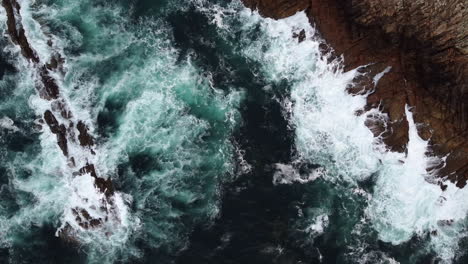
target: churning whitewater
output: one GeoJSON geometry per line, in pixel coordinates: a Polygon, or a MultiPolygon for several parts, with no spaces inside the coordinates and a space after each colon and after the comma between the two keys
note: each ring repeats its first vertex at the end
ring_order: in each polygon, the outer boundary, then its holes
{"type": "MultiPolygon", "coordinates": [[[[40,62],[29,60],[20,45],[12,39],[8,26],[8,8],[0,8],[1,43],[0,120],[0,263],[183,263],[184,252],[203,247],[193,236],[202,231],[206,244],[213,245],[213,253],[200,260],[193,258],[191,263],[229,263],[226,247],[241,255],[246,253],[234,243],[235,231],[222,233],[236,224],[223,206],[223,197],[250,189],[292,190],[285,222],[274,227],[278,233],[287,233],[287,241],[263,241],[278,247],[260,245],[253,252],[274,252],[266,263],[277,263],[285,249],[299,253],[302,263],[423,263],[436,260],[445,263],[463,263],[468,193],[449,183],[443,192],[434,179],[445,158],[432,156],[428,142],[419,137],[410,105],[404,110],[410,127],[406,153],[391,152],[371,131],[373,123],[385,124],[387,117],[380,109],[364,110],[367,94],[350,95],[349,91],[357,77],[365,74],[365,66],[344,73],[341,60],[323,51],[323,42],[303,11],[283,20],[268,19],[244,7],[240,1],[194,0],[175,1],[21,0],[15,19],[40,62]],[[279,105],[281,112],[273,119],[285,121],[284,138],[291,136],[294,142],[283,151],[290,152],[289,162],[271,155],[272,164],[266,164],[249,151],[251,122],[247,105],[279,105]],[[45,113],[54,113],[57,123],[67,124],[67,152],[45,113]],[[46,99],[37,88],[47,86],[44,75],[57,84],[59,99],[46,99]],[[269,186],[256,186],[250,181],[257,171],[267,171],[269,186]],[[94,142],[88,146],[81,144],[85,129],[94,142]],[[42,72],[40,66],[54,60],[59,65],[42,72]],[[112,191],[100,188],[102,179],[112,191]],[[71,115],[60,114],[65,105],[71,115]]],[[[388,68],[374,79],[375,84],[392,69],[388,68]]],[[[265,263],[251,258],[252,263],[265,263]]]]}

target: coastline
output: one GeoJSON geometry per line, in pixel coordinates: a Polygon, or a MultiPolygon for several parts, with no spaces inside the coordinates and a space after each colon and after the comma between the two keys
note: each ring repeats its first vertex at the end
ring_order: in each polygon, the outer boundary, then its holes
{"type": "MultiPolygon", "coordinates": [[[[468,56],[462,52],[467,52],[463,38],[464,12],[462,1],[444,1],[453,8],[451,12],[439,12],[446,7],[421,3],[408,6],[399,6],[398,1],[391,1],[383,5],[371,0],[349,1],[298,0],[294,1],[274,0],[243,0],[244,4],[251,9],[257,9],[262,16],[280,19],[305,10],[311,22],[330,47],[325,47],[327,52],[329,48],[335,56],[342,56],[345,71],[365,65],[366,77],[356,81],[357,86],[349,89],[349,93],[360,93],[375,90],[368,96],[367,109],[378,107],[389,116],[383,142],[393,151],[405,152],[408,141],[408,124],[405,117],[405,104],[413,106],[415,122],[419,124],[418,133],[423,139],[429,140],[434,156],[447,157],[445,166],[441,168],[427,168],[437,170],[438,178],[448,179],[463,189],[468,179],[468,134],[466,130],[468,109],[465,103],[468,93],[466,81],[468,77],[468,56]],[[448,16],[453,17],[450,24],[434,29],[438,22],[448,16]],[[405,19],[410,9],[413,15],[411,19],[405,19]],[[418,23],[422,23],[420,30],[413,29],[418,23]],[[453,32],[461,28],[461,32],[457,35],[453,32]],[[379,82],[374,85],[375,79],[379,82]]],[[[367,124],[376,136],[385,130],[382,124],[367,124]]]]}

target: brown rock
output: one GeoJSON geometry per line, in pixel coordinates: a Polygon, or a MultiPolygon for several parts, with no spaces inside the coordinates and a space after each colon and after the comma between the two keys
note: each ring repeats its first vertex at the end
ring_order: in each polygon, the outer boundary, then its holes
{"type": "Polygon", "coordinates": [[[89,134],[87,126],[85,125],[83,121],[80,120],[77,125],[77,128],[80,134],[78,136],[79,141],[81,146],[85,146],[89,147],[93,146],[94,142],[93,137],[89,134]]]}
{"type": "Polygon", "coordinates": [[[304,29],[303,29],[298,33],[293,33],[293,38],[297,38],[299,43],[303,42],[306,38],[306,33],[304,29]]]}
{"type": "Polygon", "coordinates": [[[59,95],[59,88],[57,84],[55,79],[51,77],[49,72],[46,66],[41,67],[41,68],[39,72],[41,79],[43,87],[43,89],[39,89],[39,90],[41,97],[47,100],[57,99],[59,95]]]}
{"type": "Polygon", "coordinates": [[[100,218],[92,218],[89,213],[85,210],[84,209],[74,208],[76,209],[72,209],[72,212],[75,217],[75,219],[79,224],[81,227],[86,229],[90,228],[94,228],[102,224],[102,219],[100,218]]]}
{"type": "Polygon", "coordinates": [[[39,58],[35,52],[31,48],[25,35],[24,29],[22,28],[21,23],[17,23],[17,19],[20,18],[19,12],[20,8],[19,4],[14,0],[2,0],[2,4],[6,11],[7,17],[7,29],[12,41],[19,46],[24,57],[33,62],[37,63],[39,62],[39,58]]]}
{"type": "MultiPolygon", "coordinates": [[[[75,157],[69,157],[68,148],[68,142],[76,142],[74,127],[73,116],[67,104],[65,99],[61,97],[59,87],[57,81],[52,73],[60,74],[64,74],[62,66],[65,60],[59,54],[55,54],[50,61],[44,64],[40,62],[40,59],[29,44],[22,27],[20,13],[19,15],[20,6],[16,0],[2,0],[2,4],[6,11],[7,15],[7,23],[8,33],[12,42],[20,47],[22,55],[27,59],[31,61],[40,78],[36,87],[39,94],[43,99],[51,102],[51,109],[44,112],[44,119],[50,130],[57,138],[57,143],[63,153],[68,159],[68,167],[73,168],[76,166],[75,157]],[[53,113],[61,115],[61,124],[53,113]]],[[[106,196],[99,208],[110,214],[108,206],[113,206],[113,200],[114,188],[110,179],[106,179],[99,177],[93,164],[87,163],[86,165],[73,174],[74,177],[88,173],[95,179],[95,186],[106,196]]],[[[94,228],[102,225],[103,221],[109,220],[107,216],[103,219],[93,219],[88,212],[81,208],[76,208],[72,210],[78,224],[84,228],[94,228]]],[[[91,148],[95,142],[84,122],[79,121],[76,127],[79,132],[78,139],[82,147],[86,147],[90,149],[92,155],[96,154],[91,148]]],[[[70,241],[74,241],[69,224],[61,234],[61,236],[70,241]]],[[[48,41],[48,46],[53,47],[52,41],[48,41]]],[[[88,156],[87,151],[83,148],[83,153],[88,156]]]]}
{"type": "Polygon", "coordinates": [[[103,193],[104,193],[108,196],[113,194],[114,192],[114,188],[112,182],[108,179],[104,179],[97,176],[96,170],[93,164],[87,164],[87,165],[83,167],[79,170],[79,174],[82,175],[88,173],[94,178],[95,178],[95,184],[98,189],[103,193]]]}
{"type": "Polygon", "coordinates": [[[52,133],[56,134],[57,138],[57,142],[60,148],[65,156],[68,156],[68,150],[66,133],[66,129],[64,125],[59,123],[53,114],[50,110],[47,110],[44,114],[44,119],[49,127],[52,133]]]}
{"type": "MultiPolygon", "coordinates": [[[[345,71],[359,66],[372,64],[366,68],[371,78],[389,66],[393,68],[379,82],[375,92],[369,96],[367,109],[381,105],[383,110],[390,116],[389,128],[384,141],[392,150],[404,151],[408,140],[408,126],[403,109],[406,104],[412,106],[415,120],[418,124],[422,124],[418,131],[421,137],[430,140],[434,153],[443,156],[449,154],[446,167],[439,171],[439,177],[447,177],[461,187],[465,185],[468,178],[468,89],[468,12],[465,0],[448,0],[434,1],[416,0],[412,1],[394,0],[292,0],[286,5],[280,0],[244,0],[246,6],[259,8],[261,14],[275,18],[281,18],[296,11],[306,9],[312,23],[316,25],[322,36],[333,48],[335,55],[344,55],[345,71]]],[[[376,134],[380,133],[383,129],[370,121],[371,130],[376,134]]],[[[355,87],[350,92],[363,90],[355,87]]],[[[365,90],[370,86],[363,86],[365,90]]]]}

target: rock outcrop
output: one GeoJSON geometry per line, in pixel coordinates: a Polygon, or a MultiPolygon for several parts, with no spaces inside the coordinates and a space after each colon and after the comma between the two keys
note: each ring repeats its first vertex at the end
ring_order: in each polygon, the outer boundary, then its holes
{"type": "MultiPolygon", "coordinates": [[[[446,166],[439,171],[438,175],[442,178],[447,178],[464,188],[468,179],[468,12],[465,0],[411,1],[391,0],[243,0],[247,7],[259,9],[260,14],[277,19],[291,15],[300,10],[306,10],[311,22],[316,26],[322,36],[333,49],[336,56],[344,55],[345,71],[366,64],[367,79],[357,80],[361,85],[350,90],[351,93],[361,89],[373,89],[372,78],[386,69],[391,69],[378,83],[373,94],[368,97],[368,108],[380,106],[389,116],[389,129],[385,136],[385,143],[394,151],[404,151],[408,140],[408,126],[405,116],[404,105],[408,104],[413,107],[415,121],[421,125],[418,132],[422,138],[429,139],[435,154],[443,156],[448,155],[446,166]]],[[[374,124],[368,124],[376,133],[381,132],[374,124]]]]}
{"type": "MultiPolygon", "coordinates": [[[[44,100],[50,103],[51,108],[46,110],[41,118],[40,123],[46,123],[51,133],[56,135],[57,139],[57,143],[63,154],[67,158],[70,169],[75,171],[72,176],[78,177],[87,174],[94,178],[94,185],[101,193],[105,194],[105,198],[98,205],[103,212],[112,213],[114,189],[112,182],[108,179],[98,176],[95,166],[89,162],[94,159],[94,141],[85,122],[74,117],[67,102],[62,95],[55,75],[62,75],[63,71],[62,66],[64,60],[59,53],[55,53],[49,61],[44,63],[40,58],[27,38],[22,23],[20,12],[21,6],[16,0],[2,0],[2,5],[6,11],[7,19],[7,30],[10,40],[20,48],[22,56],[30,62],[30,67],[37,72],[39,79],[36,83],[36,89],[40,97],[44,100]],[[72,143],[79,153],[70,153],[72,143]],[[86,164],[82,164],[84,159],[86,164]],[[77,161],[81,158],[81,162],[77,161]]],[[[78,207],[71,209],[76,218],[77,224],[86,229],[102,225],[108,219],[94,218],[84,209],[78,207]]],[[[53,43],[49,41],[49,46],[53,51],[53,43]]]]}

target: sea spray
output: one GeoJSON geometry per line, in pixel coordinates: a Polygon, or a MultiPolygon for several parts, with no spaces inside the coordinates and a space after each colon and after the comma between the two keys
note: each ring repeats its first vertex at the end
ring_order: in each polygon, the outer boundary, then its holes
{"type": "MultiPolygon", "coordinates": [[[[384,164],[374,188],[373,198],[370,202],[367,212],[375,229],[379,232],[379,238],[384,241],[398,244],[408,240],[416,234],[422,237],[430,234],[432,247],[443,261],[450,261],[456,257],[459,239],[466,236],[465,225],[465,220],[468,207],[464,201],[468,195],[466,189],[460,189],[450,183],[445,191],[441,190],[440,186],[428,182],[434,175],[426,170],[434,162],[435,158],[427,155],[429,148],[428,142],[419,137],[413,116],[407,105],[405,111],[409,125],[409,141],[407,147],[407,154],[385,153],[383,162],[384,164]]],[[[443,163],[443,158],[438,160],[443,163]]]]}
{"type": "MultiPolygon", "coordinates": [[[[87,255],[88,262],[112,262],[141,256],[141,250],[134,245],[145,241],[147,250],[170,254],[179,250],[187,243],[187,235],[195,224],[208,222],[217,215],[221,183],[229,180],[233,172],[234,149],[229,139],[238,119],[236,108],[243,96],[234,90],[218,91],[199,74],[188,58],[180,60],[177,50],[172,47],[170,32],[164,22],[149,18],[141,23],[131,23],[117,4],[97,5],[87,1],[37,1],[32,5],[21,10],[27,24],[26,29],[33,43],[38,43],[38,52],[41,58],[50,58],[40,44],[48,38],[54,39],[58,50],[64,51],[66,74],[60,85],[75,114],[85,120],[91,131],[99,132],[96,165],[100,173],[112,178],[121,191],[116,194],[114,204],[127,210],[120,210],[119,225],[105,227],[112,232],[96,230],[82,230],[71,234],[71,240],[75,238],[87,255]],[[45,30],[46,38],[36,30],[45,30]]],[[[87,196],[86,204],[79,204],[91,211],[93,200],[100,200],[102,195],[92,188],[94,179],[86,175],[72,179],[65,159],[57,149],[54,136],[49,133],[42,133],[37,140],[36,151],[28,154],[29,159],[18,156],[8,160],[11,199],[22,208],[14,212],[14,203],[2,209],[2,245],[7,245],[12,259],[20,258],[14,252],[27,244],[15,238],[36,229],[28,230],[31,225],[52,225],[59,230],[76,219],[66,211],[87,196]],[[24,179],[17,173],[26,169],[34,174],[24,179]],[[26,200],[18,191],[25,192],[31,206],[22,205],[26,200]]],[[[24,82],[32,88],[36,77],[20,59],[13,59],[20,72],[29,76],[24,82]]],[[[31,95],[29,106],[40,115],[47,107],[36,95],[31,95]]],[[[12,52],[12,57],[18,57],[16,52],[12,52]]]]}
{"type": "MultiPolygon", "coordinates": [[[[36,50],[33,44],[37,42],[39,47],[43,36],[41,29],[30,15],[28,2],[18,3],[14,0],[1,3],[6,11],[8,34],[13,44],[18,46],[22,53],[14,52],[17,57],[17,64],[22,72],[27,72],[37,81],[33,82],[39,96],[33,97],[30,104],[40,118],[38,122],[45,125],[40,127],[41,133],[41,143],[45,142],[52,143],[55,137],[60,151],[63,155],[52,161],[56,161],[55,174],[61,178],[61,183],[68,184],[70,188],[61,187],[62,191],[69,194],[63,205],[62,226],[57,230],[56,235],[68,240],[86,244],[86,238],[83,234],[89,233],[90,229],[95,233],[102,233],[111,238],[125,230],[126,216],[127,207],[121,200],[121,195],[115,191],[110,180],[105,176],[99,176],[99,172],[94,165],[96,153],[94,149],[94,141],[88,130],[85,121],[81,121],[71,110],[68,105],[67,96],[62,95],[61,87],[61,77],[64,73],[60,63],[64,60],[61,54],[42,54],[44,49],[36,50]],[[26,30],[31,30],[27,35],[26,30]]],[[[51,39],[46,42],[49,48],[53,49],[53,43],[51,39]]],[[[33,188],[29,192],[43,198],[41,194],[35,193],[33,188]]],[[[99,246],[105,244],[104,240],[99,246]]],[[[42,145],[43,150],[47,148],[42,145]]]]}
{"type": "MultiPolygon", "coordinates": [[[[295,181],[311,185],[322,185],[322,180],[332,183],[332,188],[345,193],[339,195],[344,210],[359,210],[347,221],[349,236],[344,236],[356,242],[348,247],[348,257],[358,258],[365,256],[370,257],[368,250],[372,248],[374,230],[379,240],[397,245],[405,243],[414,237],[429,241],[428,248],[418,248],[423,255],[433,250],[441,260],[450,262],[456,259],[459,239],[465,236],[465,219],[468,209],[464,202],[468,195],[465,190],[460,190],[450,183],[447,190],[443,191],[433,180],[437,171],[429,171],[437,164],[443,165],[444,159],[430,156],[428,143],[419,137],[410,110],[406,107],[406,114],[410,127],[407,154],[388,151],[380,137],[375,138],[365,121],[371,120],[385,123],[388,117],[377,109],[372,109],[357,116],[365,107],[367,94],[351,95],[346,89],[354,85],[353,80],[363,73],[360,68],[344,72],[339,58],[330,62],[328,55],[321,52],[320,45],[324,43],[316,34],[305,14],[301,13],[282,20],[263,18],[255,11],[240,8],[234,4],[230,8],[238,11],[207,12],[219,26],[221,32],[240,35],[239,53],[262,65],[260,75],[268,77],[272,84],[288,83],[291,95],[282,99],[296,134],[296,146],[298,154],[298,162],[309,162],[324,169],[319,178],[302,175],[291,165],[277,164],[278,169],[273,178],[274,183],[291,183],[295,181]],[[293,37],[303,30],[306,37],[301,41],[293,37]],[[230,14],[223,16],[220,21],[219,14],[230,14]],[[235,27],[242,24],[240,29],[235,27]]],[[[336,198],[324,197],[319,207],[309,207],[311,219],[322,219],[335,210],[328,209],[328,214],[323,215],[327,202],[336,198]]],[[[374,79],[375,84],[392,68],[388,68],[374,79]]],[[[316,220],[306,221],[302,226],[314,226],[316,220]]],[[[337,227],[332,224],[329,230],[337,227]]],[[[318,199],[312,195],[309,199],[318,199]]],[[[312,202],[305,199],[306,204],[312,202]]]]}

